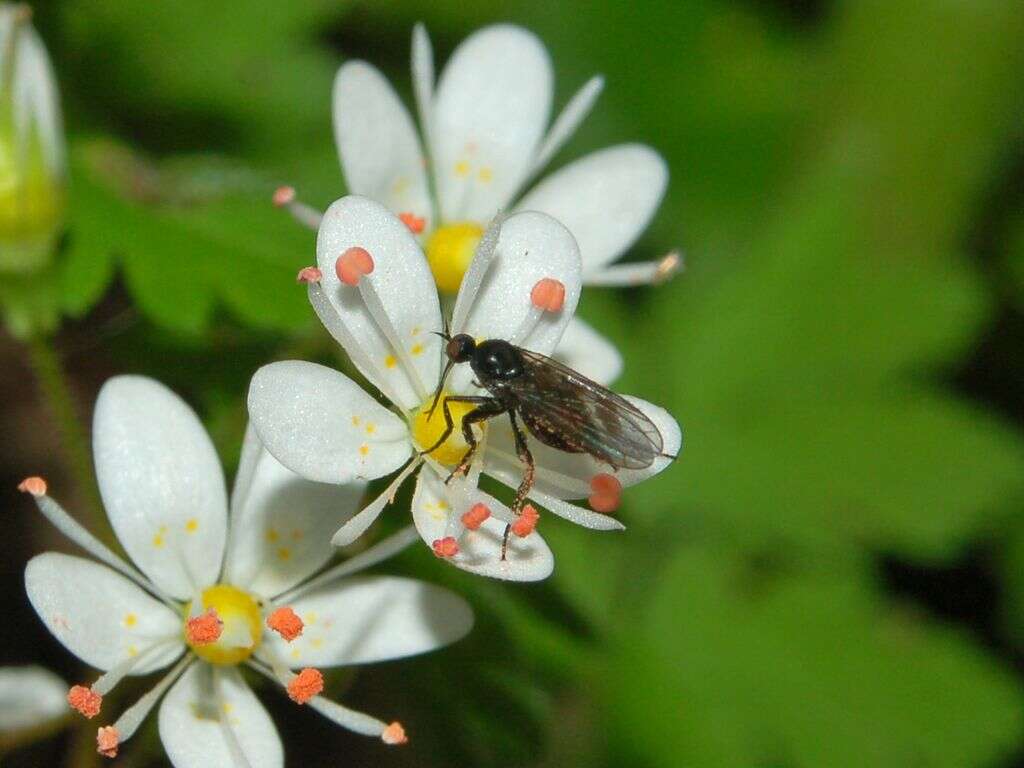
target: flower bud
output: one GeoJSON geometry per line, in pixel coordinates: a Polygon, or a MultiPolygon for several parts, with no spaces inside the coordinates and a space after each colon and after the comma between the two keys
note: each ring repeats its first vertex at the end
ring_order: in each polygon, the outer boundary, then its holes
{"type": "Polygon", "coordinates": [[[63,227],[66,197],[65,147],[57,88],[51,64],[42,42],[30,23],[31,11],[27,5],[0,3],[0,273],[27,272],[45,265],[50,258],[63,227]]]}

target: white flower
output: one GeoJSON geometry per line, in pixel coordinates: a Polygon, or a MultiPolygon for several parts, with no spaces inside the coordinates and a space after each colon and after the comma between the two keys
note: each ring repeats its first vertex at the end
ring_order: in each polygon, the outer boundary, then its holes
{"type": "MultiPolygon", "coordinates": [[[[481,471],[510,486],[517,487],[523,474],[507,419],[493,419],[482,431],[483,444],[468,478],[444,482],[468,447],[458,430],[425,459],[418,454],[436,442],[445,427],[440,411],[427,418],[441,372],[441,342],[436,332],[443,327],[438,293],[420,246],[406,226],[380,203],[356,195],[334,202],[323,217],[317,240],[318,267],[300,272],[317,315],[367,379],[385,395],[399,414],[381,405],[343,374],[312,363],[292,361],[269,364],[255,373],[249,393],[249,415],[266,448],[287,468],[311,480],[338,483],[383,477],[404,467],[384,493],[339,529],[333,541],[340,546],[355,540],[388,504],[405,478],[422,466],[412,504],[413,519],[422,538],[439,554],[463,569],[503,579],[538,580],[551,574],[552,554],[531,523],[476,487],[481,471]],[[499,558],[505,524],[518,523],[507,559],[499,558]]],[[[580,297],[580,254],[571,233],[544,213],[524,212],[494,222],[482,238],[455,303],[450,332],[504,340],[547,355],[558,345],[580,297]]],[[[622,529],[617,519],[565,501],[590,496],[592,505],[609,512],[618,500],[618,490],[659,472],[670,462],[661,456],[646,470],[623,470],[610,477],[610,469],[585,455],[564,453],[530,441],[537,467],[536,484],[528,497],[558,515],[593,529],[622,529]]],[[[676,454],[682,441],[679,426],[667,412],[642,400],[630,398],[660,428],[666,454],[676,454]]],[[[447,380],[446,395],[476,393],[469,366],[457,366],[447,380]]],[[[459,402],[451,408],[457,423],[472,407],[459,402]]]]}
{"type": "Polygon", "coordinates": [[[0,666],[0,736],[40,728],[54,722],[67,714],[67,706],[65,701],[66,685],[59,677],[49,670],[36,666],[0,666]]]}
{"type": "MultiPolygon", "coordinates": [[[[517,26],[499,24],[476,31],[456,49],[435,86],[432,48],[424,26],[418,24],[412,38],[412,75],[421,128],[427,150],[424,154],[415,124],[384,75],[364,61],[347,61],[337,73],[333,95],[334,132],[349,192],[380,201],[419,234],[440,291],[456,293],[487,223],[501,210],[546,212],[569,228],[580,246],[583,284],[616,285],[661,282],[680,265],[677,253],[657,261],[610,266],[632,245],[646,227],[663,197],[669,173],[659,153],[642,144],[623,144],[597,151],[565,166],[530,188],[534,179],[585,119],[603,87],[603,77],[593,77],[577,93],[548,128],[554,82],[549,54],[534,34],[517,26]]],[[[556,355],[598,381],[608,383],[622,367],[616,348],[576,318],[556,355]],[[587,365],[597,357],[615,362],[595,372],[587,365]]],[[[281,198],[302,221],[315,222],[318,214],[287,195],[281,198]]]]}
{"type": "Polygon", "coordinates": [[[27,5],[0,3],[0,271],[24,271],[38,267],[49,258],[63,224],[65,201],[65,154],[61,115],[54,75],[44,46],[30,24],[30,12],[27,5]]]}
{"type": "Polygon", "coordinates": [[[68,694],[69,703],[88,717],[98,713],[103,698],[126,674],[140,675],[174,665],[154,688],[97,734],[98,751],[112,757],[166,691],[159,715],[160,739],[176,767],[235,766],[266,768],[283,765],[283,748],[270,717],[246,684],[237,667],[242,663],[286,687],[290,697],[349,729],[393,743],[404,741],[402,729],[318,696],[323,681],[317,667],[375,662],[429,651],[462,637],[472,626],[472,613],[463,600],[446,591],[411,579],[352,575],[404,548],[416,535],[410,528],[306,582],[332,556],[326,527],[339,511],[351,515],[364,489],[360,483],[338,486],[311,483],[286,470],[266,452],[251,428],[247,433],[232,498],[230,526],[225,483],[214,448],[197,417],[182,400],[154,380],[124,375],[104,385],[95,408],[94,443],[98,482],[114,531],[138,568],[122,560],[78,524],[48,495],[40,477],[22,482],[48,520],[103,563],[51,552],[32,558],[26,569],[26,588],[33,607],[57,639],[83,661],[106,672],[90,686],[74,686],[68,694]]]}

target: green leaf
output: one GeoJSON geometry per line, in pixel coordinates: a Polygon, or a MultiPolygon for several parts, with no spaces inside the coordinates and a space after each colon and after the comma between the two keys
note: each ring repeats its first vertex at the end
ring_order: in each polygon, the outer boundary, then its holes
{"type": "Polygon", "coordinates": [[[1021,692],[998,666],[984,656],[961,634],[935,625],[906,610],[881,607],[874,594],[845,572],[815,572],[749,580],[744,563],[723,552],[682,551],[657,578],[655,591],[616,637],[613,660],[594,683],[602,687],[614,750],[640,764],[722,766],[783,765],[793,768],[927,765],[956,767],[995,764],[1024,734],[1021,692]]]}
{"type": "Polygon", "coordinates": [[[111,261],[120,265],[128,289],[142,311],[157,324],[174,331],[195,334],[207,328],[217,306],[222,305],[249,326],[268,330],[293,330],[312,322],[303,291],[295,285],[295,272],[313,259],[313,234],[270,206],[271,185],[243,167],[213,158],[188,160],[188,171],[183,171],[181,159],[155,164],[121,146],[104,140],[80,141],[72,148],[73,197],[69,252],[62,285],[64,306],[76,315],[85,311],[112,277],[111,261]]]}

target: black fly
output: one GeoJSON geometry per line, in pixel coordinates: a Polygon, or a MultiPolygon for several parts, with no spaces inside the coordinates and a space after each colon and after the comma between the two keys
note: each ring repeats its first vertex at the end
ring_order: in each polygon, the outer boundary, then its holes
{"type": "MultiPolygon", "coordinates": [[[[440,335],[447,341],[446,352],[448,359],[428,417],[432,417],[442,393],[444,382],[453,365],[469,362],[479,385],[489,392],[488,396],[447,396],[441,405],[447,427],[436,443],[421,453],[428,454],[444,443],[456,427],[448,402],[468,403],[477,406],[462,418],[461,429],[469,448],[447,480],[460,473],[467,474],[478,446],[471,425],[505,414],[509,415],[518,456],[526,468],[511,509],[518,515],[534,482],[535,464],[518,420],[522,420],[529,432],[543,444],[570,453],[584,453],[617,469],[645,469],[663,454],[663,438],[655,424],[640,410],[624,398],[549,357],[516,346],[506,341],[493,339],[478,344],[468,334],[440,335]]],[[[506,524],[501,556],[504,561],[510,527],[506,524]]]]}

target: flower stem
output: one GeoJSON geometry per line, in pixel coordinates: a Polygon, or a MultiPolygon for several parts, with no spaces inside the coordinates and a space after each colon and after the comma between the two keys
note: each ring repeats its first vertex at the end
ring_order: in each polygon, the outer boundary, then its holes
{"type": "Polygon", "coordinates": [[[65,462],[85,506],[84,512],[93,533],[107,544],[114,544],[113,532],[103,512],[94,474],[90,449],[60,356],[55,348],[51,337],[34,336],[28,343],[29,358],[41,393],[44,399],[51,418],[58,431],[58,438],[65,462]]]}

